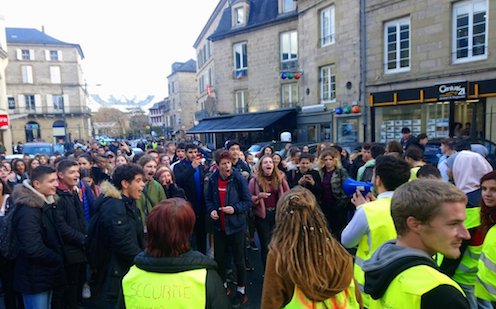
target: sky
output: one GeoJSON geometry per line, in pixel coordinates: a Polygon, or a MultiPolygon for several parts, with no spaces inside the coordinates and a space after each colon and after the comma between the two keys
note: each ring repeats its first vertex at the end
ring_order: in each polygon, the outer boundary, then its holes
{"type": "Polygon", "coordinates": [[[155,95],[157,101],[167,96],[167,77],[171,72],[172,62],[185,62],[192,58],[196,60],[196,54],[193,45],[219,0],[147,0],[141,1],[119,0],[91,0],[83,1],[61,0],[2,0],[0,15],[4,15],[6,27],[36,28],[40,30],[44,25],[45,33],[57,39],[70,43],[80,44],[85,57],[82,63],[84,74],[90,92],[100,94],[104,97],[111,94],[117,97],[124,96],[129,99],[135,96],[144,98],[148,95],[155,95]]]}

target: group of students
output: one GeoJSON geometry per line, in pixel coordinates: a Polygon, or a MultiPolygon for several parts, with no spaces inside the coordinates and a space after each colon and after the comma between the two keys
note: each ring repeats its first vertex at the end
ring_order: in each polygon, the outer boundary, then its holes
{"type": "Polygon", "coordinates": [[[80,153],[35,167],[23,179],[7,182],[12,177],[2,169],[2,205],[0,216],[15,210],[14,220],[20,251],[15,260],[2,259],[2,284],[7,308],[78,308],[82,300],[82,291],[91,286],[91,307],[100,308],[238,308],[248,302],[246,285],[248,264],[246,248],[252,246],[255,230],[259,238],[261,258],[265,271],[261,307],[266,308],[300,308],[309,306],[327,308],[491,308],[491,301],[496,301],[496,227],[496,173],[482,156],[469,150],[458,151],[448,172],[454,185],[440,179],[423,161],[414,145],[405,150],[394,143],[383,148],[377,145],[364,144],[360,152],[349,154],[337,145],[320,144],[315,155],[290,147],[287,154],[279,154],[268,148],[263,150],[255,165],[249,153],[243,154],[237,141],[229,141],[224,148],[215,151],[213,164],[206,165],[196,144],[165,144],[162,151],[152,150],[145,154],[132,156],[127,145],[121,144],[118,153],[97,150],[80,153]],[[343,183],[350,175],[365,180],[370,171],[375,193],[364,196],[358,191],[351,197],[344,192],[343,183]],[[235,275],[236,287],[233,291],[227,282],[231,269],[235,275]],[[207,255],[207,242],[210,247],[213,260],[207,255]]]}

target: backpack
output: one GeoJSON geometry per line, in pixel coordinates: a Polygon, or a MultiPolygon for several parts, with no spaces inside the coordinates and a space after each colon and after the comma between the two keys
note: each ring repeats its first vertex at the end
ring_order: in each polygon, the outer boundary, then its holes
{"type": "Polygon", "coordinates": [[[108,253],[110,246],[110,242],[106,232],[102,223],[101,215],[102,213],[101,209],[103,205],[110,197],[105,197],[95,204],[95,212],[92,217],[89,224],[88,231],[86,251],[87,256],[87,260],[89,264],[92,269],[97,270],[101,268],[105,264],[109,257],[108,253]]]}
{"type": "Polygon", "coordinates": [[[20,246],[18,240],[16,232],[13,225],[13,219],[18,207],[12,207],[8,213],[4,216],[0,217],[0,253],[4,258],[9,259],[14,259],[18,256],[20,246]]]}

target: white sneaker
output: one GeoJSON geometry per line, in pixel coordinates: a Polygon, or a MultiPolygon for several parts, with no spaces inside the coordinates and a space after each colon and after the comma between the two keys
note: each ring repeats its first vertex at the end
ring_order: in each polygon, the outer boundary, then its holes
{"type": "Polygon", "coordinates": [[[83,299],[87,299],[91,298],[91,291],[89,286],[88,283],[84,283],[82,291],[82,295],[83,299]]]}

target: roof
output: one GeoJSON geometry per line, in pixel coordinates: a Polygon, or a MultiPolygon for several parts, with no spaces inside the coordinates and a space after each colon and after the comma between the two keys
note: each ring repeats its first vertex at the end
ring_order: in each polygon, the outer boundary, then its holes
{"type": "Polygon", "coordinates": [[[171,76],[176,73],[182,72],[187,73],[196,73],[196,67],[197,69],[196,61],[192,59],[191,59],[186,62],[174,62],[171,67],[172,72],[171,73],[167,78],[171,76]]]}
{"type": "Polygon", "coordinates": [[[270,126],[276,124],[285,126],[287,122],[292,128],[296,123],[296,109],[282,109],[280,110],[230,115],[203,119],[198,125],[188,130],[186,133],[190,134],[211,133],[234,132],[244,132],[263,131],[270,126]]]}
{"type": "Polygon", "coordinates": [[[215,19],[218,14],[220,13],[221,9],[225,4],[226,0],[220,0],[215,8],[213,12],[210,16],[207,22],[203,28],[201,32],[197,38],[193,46],[196,49],[199,44],[200,44],[201,40],[215,19]]]}
{"type": "Polygon", "coordinates": [[[254,29],[272,24],[282,23],[292,19],[296,19],[298,15],[296,10],[292,12],[283,14],[279,14],[278,9],[278,1],[272,0],[249,0],[250,6],[246,25],[233,28],[232,25],[232,8],[228,7],[223,11],[221,19],[216,30],[209,38],[213,41],[219,40],[227,37],[254,30],[254,29]]]}
{"type": "Polygon", "coordinates": [[[22,44],[45,45],[64,46],[68,47],[72,47],[77,49],[82,59],[84,59],[84,55],[82,50],[79,44],[68,43],[57,39],[50,36],[43,32],[33,28],[6,28],[6,34],[7,44],[22,44]]]}

